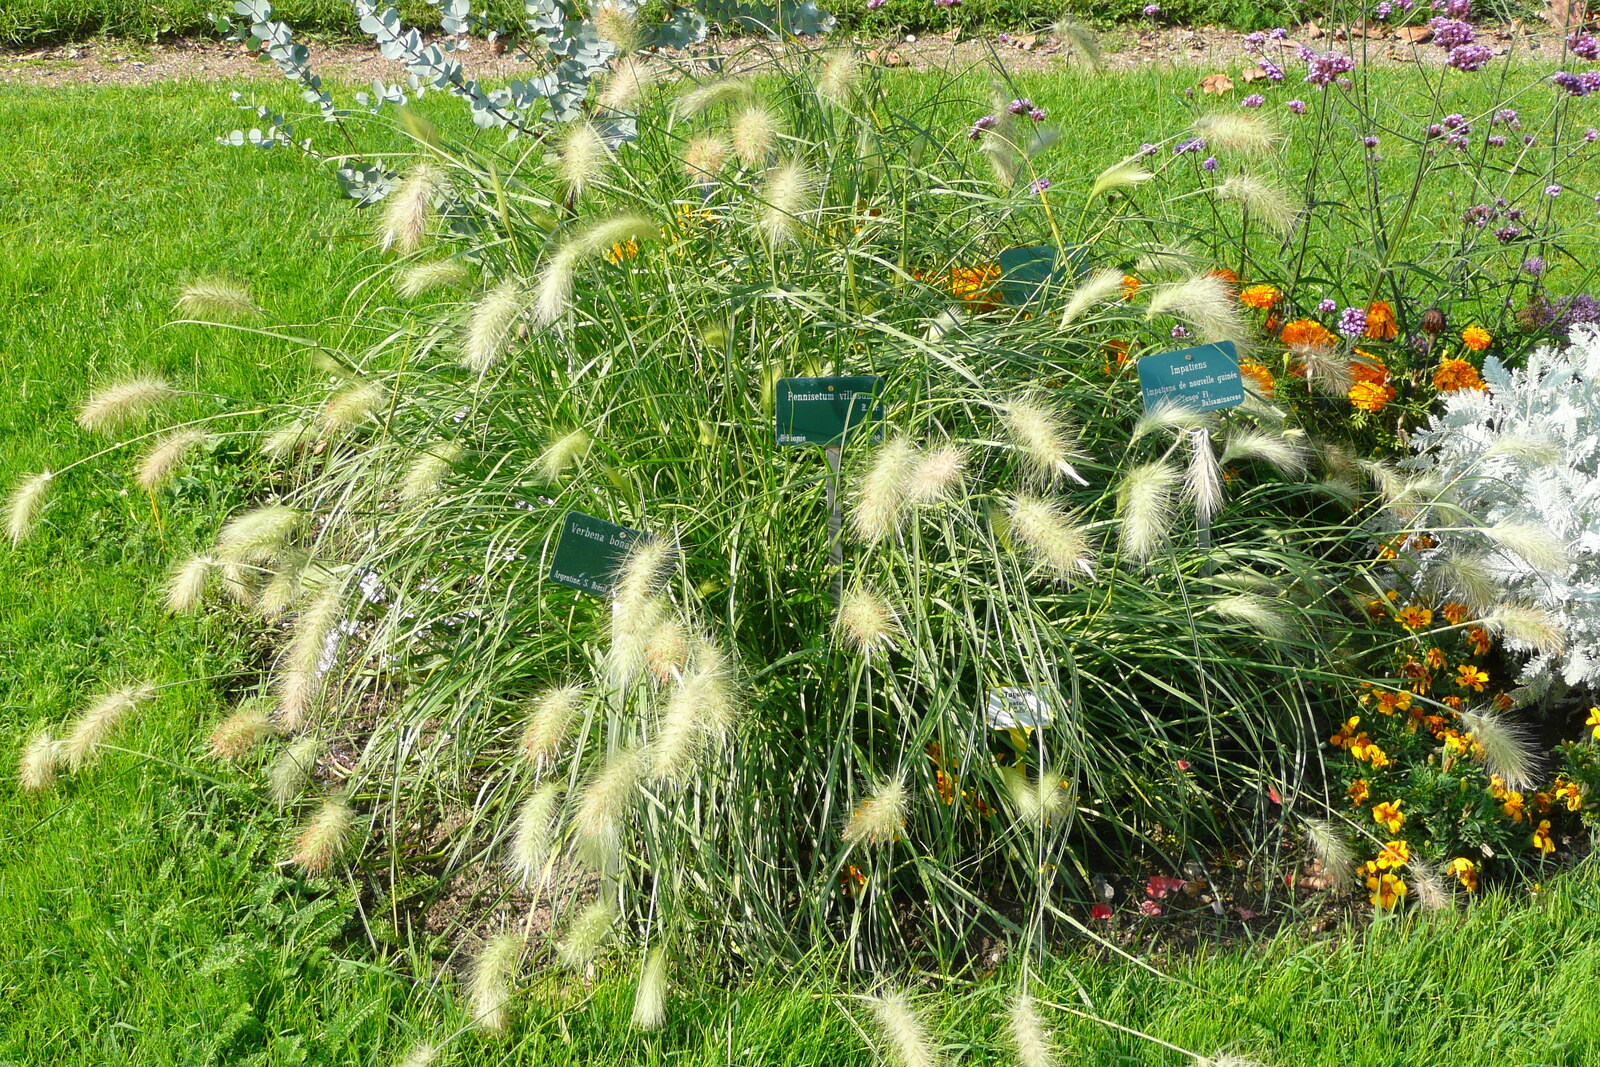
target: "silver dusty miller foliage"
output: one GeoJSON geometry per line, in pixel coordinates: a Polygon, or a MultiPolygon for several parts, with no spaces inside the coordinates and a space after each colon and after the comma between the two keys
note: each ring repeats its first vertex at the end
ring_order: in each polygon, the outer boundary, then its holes
{"type": "MultiPolygon", "coordinates": [[[[1445,395],[1443,410],[1413,436],[1417,454],[1407,464],[1443,488],[1454,505],[1487,526],[1511,524],[1540,531],[1565,547],[1566,565],[1539,567],[1514,552],[1479,546],[1487,570],[1508,601],[1537,607],[1564,632],[1566,652],[1540,651],[1508,634],[1507,647],[1530,655],[1518,680],[1532,697],[1545,693],[1557,677],[1570,686],[1600,682],[1600,328],[1575,327],[1570,347],[1539,347],[1520,369],[1509,369],[1493,356],[1484,361],[1485,390],[1461,390],[1445,395]]],[[[1423,578],[1449,569],[1450,551],[1439,547],[1421,555],[1423,578]]]]}
{"type": "MultiPolygon", "coordinates": [[[[472,12],[470,0],[429,0],[441,9],[442,43],[428,43],[417,29],[404,27],[394,5],[350,0],[362,30],[373,38],[384,57],[404,64],[408,79],[391,85],[380,80],[353,98],[357,107],[374,113],[433,91],[444,91],[464,101],[479,128],[504,128],[510,138],[541,135],[551,126],[581,118],[594,81],[620,52],[616,45],[601,36],[596,23],[576,0],[525,0],[520,58],[538,67],[540,72],[493,90],[468,77],[453,54],[468,47],[464,34],[479,33],[491,40],[506,33],[472,12]]],[[[709,19],[787,34],[824,34],[835,22],[811,0],[778,0],[776,7],[739,0],[700,0],[698,7],[676,7],[662,23],[641,29],[640,47],[682,48],[705,39],[709,19]]],[[[235,0],[233,14],[212,16],[218,30],[229,40],[241,41],[276,64],[325,122],[337,123],[355,112],[339,107],[309,64],[309,52],[285,22],[275,19],[271,0],[235,0]]],[[[294,147],[315,157],[312,137],[297,138],[291,120],[267,107],[247,105],[261,124],[248,130],[237,129],[218,140],[229,146],[294,147]]],[[[381,200],[392,189],[396,175],[380,166],[351,162],[337,172],[345,192],[365,205],[381,200]]],[[[632,139],[637,129],[633,116],[611,114],[595,122],[613,144],[632,139]]],[[[629,16],[639,9],[628,0],[608,1],[629,16]]]]}

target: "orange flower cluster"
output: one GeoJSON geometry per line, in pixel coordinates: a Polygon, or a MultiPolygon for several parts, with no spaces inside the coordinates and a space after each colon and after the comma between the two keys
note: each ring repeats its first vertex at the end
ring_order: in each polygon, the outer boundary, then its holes
{"type": "Polygon", "coordinates": [[[1270,399],[1275,395],[1275,379],[1267,367],[1257,362],[1245,361],[1240,364],[1240,375],[1263,397],[1270,399]]]}
{"type": "Polygon", "coordinates": [[[1121,297],[1123,301],[1132,301],[1141,285],[1140,281],[1132,275],[1124,275],[1121,284],[1121,297]]]}
{"type": "Polygon", "coordinates": [[[1491,336],[1477,324],[1466,327],[1462,334],[1462,341],[1465,346],[1473,351],[1483,351],[1491,342],[1491,336]]]}
{"type": "Polygon", "coordinates": [[[1244,306],[1257,310],[1267,310],[1276,305],[1282,298],[1282,292],[1273,286],[1266,284],[1259,284],[1245,288],[1240,294],[1239,300],[1244,306]]]}
{"type": "Polygon", "coordinates": [[[1358,716],[1351,716],[1339,731],[1329,738],[1330,745],[1347,750],[1353,758],[1360,762],[1370,763],[1373,768],[1380,770],[1390,765],[1391,761],[1387,755],[1377,744],[1373,743],[1365,732],[1356,732],[1361,720],[1358,716]]]}
{"type": "Polygon", "coordinates": [[[1315,320],[1301,318],[1289,321],[1283,328],[1279,338],[1285,346],[1292,348],[1330,348],[1337,345],[1337,337],[1315,320]]]}
{"type": "Polygon", "coordinates": [[[998,294],[994,287],[1001,277],[1001,268],[996,264],[985,264],[973,267],[955,267],[951,269],[948,285],[950,292],[961,300],[971,303],[984,310],[996,308],[999,303],[998,294]]]}
{"type": "Polygon", "coordinates": [[[1390,373],[1386,365],[1377,357],[1358,349],[1356,353],[1358,358],[1350,361],[1350,369],[1353,381],[1347,395],[1352,405],[1360,410],[1375,413],[1381,411],[1396,395],[1396,391],[1390,384],[1390,373]]]}
{"type": "Polygon", "coordinates": [[[1379,300],[1370,304],[1367,313],[1367,325],[1364,335],[1367,339],[1385,341],[1393,339],[1397,334],[1397,321],[1392,307],[1387,301],[1379,300]]]}
{"type": "Polygon", "coordinates": [[[1450,392],[1467,389],[1476,390],[1483,390],[1485,385],[1477,369],[1471,364],[1464,360],[1452,358],[1444,358],[1433,376],[1434,387],[1442,392],[1450,392]]]}

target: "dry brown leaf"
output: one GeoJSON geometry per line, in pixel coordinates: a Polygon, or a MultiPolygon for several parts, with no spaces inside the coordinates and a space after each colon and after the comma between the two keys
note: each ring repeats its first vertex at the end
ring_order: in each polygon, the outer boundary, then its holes
{"type": "Polygon", "coordinates": [[[1021,50],[1026,51],[1031,51],[1036,47],[1038,34],[1015,35],[1011,37],[1011,44],[1021,50]]]}
{"type": "Polygon", "coordinates": [[[1245,69],[1241,74],[1241,81],[1248,83],[1268,77],[1266,72],[1258,67],[1251,67],[1245,69]]]}
{"type": "Polygon", "coordinates": [[[1414,44],[1425,44],[1433,37],[1433,30],[1426,25],[1398,27],[1395,31],[1395,37],[1399,40],[1414,44]]]}
{"type": "Polygon", "coordinates": [[[1221,95],[1234,89],[1234,83],[1226,73],[1215,73],[1204,77],[1199,81],[1204,93],[1221,95]]]}
{"type": "Polygon", "coordinates": [[[1322,38],[1326,35],[1326,31],[1320,27],[1314,22],[1309,22],[1303,28],[1302,33],[1308,38],[1313,40],[1322,38]]]}

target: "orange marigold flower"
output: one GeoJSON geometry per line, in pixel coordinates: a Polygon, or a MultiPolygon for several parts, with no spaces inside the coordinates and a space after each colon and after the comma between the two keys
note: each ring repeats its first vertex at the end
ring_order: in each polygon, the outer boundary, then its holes
{"type": "Polygon", "coordinates": [[[1397,869],[1406,865],[1410,859],[1410,852],[1408,843],[1403,840],[1391,840],[1384,845],[1376,858],[1375,862],[1379,869],[1397,869]]]}
{"type": "Polygon", "coordinates": [[[1546,855],[1555,852],[1555,844],[1550,835],[1550,820],[1541,820],[1532,835],[1532,845],[1546,855]]]}
{"type": "Polygon", "coordinates": [[[1488,347],[1492,339],[1489,333],[1475,324],[1467,327],[1462,333],[1462,342],[1469,349],[1473,351],[1482,351],[1488,347]]]}
{"type": "Polygon", "coordinates": [[[1385,872],[1380,874],[1374,873],[1365,880],[1371,894],[1370,898],[1374,907],[1383,910],[1393,910],[1404,898],[1408,892],[1406,883],[1394,874],[1385,872]]]}
{"type": "Polygon", "coordinates": [[[1430,609],[1416,605],[1408,605],[1400,611],[1395,620],[1409,630],[1419,630],[1427,627],[1432,623],[1433,614],[1430,609]]]}
{"type": "Polygon", "coordinates": [[[1370,304],[1367,313],[1367,325],[1364,336],[1373,340],[1390,340],[1397,335],[1397,324],[1393,308],[1387,301],[1377,300],[1370,304]]]}
{"type": "Polygon", "coordinates": [[[1515,823],[1521,823],[1525,817],[1525,803],[1523,795],[1519,792],[1509,791],[1503,793],[1502,800],[1502,811],[1504,815],[1515,823]]]}
{"type": "Polygon", "coordinates": [[[1122,279],[1121,288],[1121,296],[1124,301],[1129,301],[1133,300],[1141,284],[1139,280],[1132,275],[1124,275],[1122,279]]]}
{"type": "Polygon", "coordinates": [[[1477,369],[1470,363],[1464,360],[1453,358],[1444,358],[1432,377],[1435,388],[1442,392],[1450,392],[1462,390],[1483,390],[1485,385],[1477,369]]]}
{"type": "Polygon", "coordinates": [[[1347,790],[1347,796],[1355,806],[1360,806],[1370,797],[1370,787],[1365,779],[1356,779],[1347,790]]]}
{"type": "Polygon", "coordinates": [[[1391,835],[1397,834],[1404,823],[1405,816],[1401,809],[1402,800],[1381,802],[1373,807],[1373,816],[1376,823],[1385,827],[1391,835]]]}
{"type": "Polygon", "coordinates": [[[1257,310],[1266,310],[1277,304],[1282,298],[1282,292],[1273,286],[1266,284],[1259,284],[1245,288],[1240,294],[1240,302],[1247,307],[1257,310]]]}
{"type": "Polygon", "coordinates": [[[1386,364],[1378,357],[1357,348],[1354,353],[1358,358],[1349,361],[1349,370],[1353,382],[1368,382],[1379,385],[1385,385],[1389,383],[1391,376],[1386,364]]]}
{"type": "Polygon", "coordinates": [[[1465,604],[1458,602],[1448,602],[1439,610],[1452,625],[1461,625],[1470,615],[1470,608],[1465,604]]]}
{"type": "Polygon", "coordinates": [[[1465,690],[1469,689],[1476,692],[1482,692],[1489,678],[1488,674],[1472,664],[1461,664],[1457,667],[1458,677],[1455,683],[1457,687],[1465,690]]]}
{"type": "Polygon", "coordinates": [[[1275,379],[1267,367],[1257,362],[1245,361],[1240,364],[1240,375],[1249,382],[1257,393],[1264,397],[1270,399],[1275,395],[1275,379]]]}
{"type": "Polygon", "coordinates": [[[1575,812],[1581,810],[1583,803],[1582,792],[1576,784],[1563,778],[1558,777],[1554,791],[1554,799],[1563,802],[1568,811],[1575,812]]]}
{"type": "Polygon", "coordinates": [[[1238,284],[1240,280],[1236,273],[1230,269],[1225,267],[1221,267],[1208,271],[1208,276],[1215,277],[1220,279],[1230,284],[1238,284]]]}
{"type": "Polygon", "coordinates": [[[1425,655],[1424,660],[1430,668],[1435,670],[1442,669],[1446,666],[1446,659],[1445,654],[1442,649],[1436,648],[1430,648],[1425,655]]]}
{"type": "Polygon", "coordinates": [[[1511,710],[1514,702],[1511,697],[1502,691],[1496,694],[1493,700],[1493,704],[1496,709],[1503,712],[1511,710]]]}
{"type": "Polygon", "coordinates": [[[1302,318],[1290,321],[1284,327],[1279,338],[1288,347],[1333,348],[1337,343],[1337,338],[1317,321],[1302,318]]]}
{"type": "Polygon", "coordinates": [[[1448,868],[1450,872],[1456,876],[1465,890],[1469,893],[1477,892],[1478,884],[1478,867],[1471,859],[1460,857],[1451,861],[1448,868]]]}
{"type": "Polygon", "coordinates": [[[1491,640],[1490,636],[1485,628],[1475,625],[1467,628],[1466,638],[1473,651],[1473,655],[1487,655],[1491,645],[1491,640]]]}
{"type": "Polygon", "coordinates": [[[1349,389],[1348,398],[1353,406],[1360,410],[1376,413],[1382,410],[1397,395],[1394,387],[1367,382],[1358,381],[1349,389]]]}

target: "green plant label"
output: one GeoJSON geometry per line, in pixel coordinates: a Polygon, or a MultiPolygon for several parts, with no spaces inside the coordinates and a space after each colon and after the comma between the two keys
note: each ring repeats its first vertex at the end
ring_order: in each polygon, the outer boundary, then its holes
{"type": "Polygon", "coordinates": [[[1138,363],[1138,373],[1146,411],[1163,403],[1199,411],[1206,411],[1237,406],[1244,402],[1244,389],[1234,342],[1225,341],[1142,357],[1138,363]]]}
{"type": "Polygon", "coordinates": [[[610,595],[618,567],[634,542],[644,536],[641,532],[572,510],[566,515],[550,567],[550,578],[554,581],[578,590],[601,596],[610,595]]]}
{"type": "Polygon", "coordinates": [[[838,446],[857,433],[874,428],[883,416],[881,398],[885,380],[877,376],[798,378],[781,379],[776,383],[775,402],[776,439],[779,446],[838,446]]]}
{"type": "Polygon", "coordinates": [[[1001,252],[997,260],[1001,271],[1000,286],[1002,297],[1008,305],[1022,305],[1034,299],[1046,286],[1079,277],[1085,272],[1082,263],[1086,251],[1080,246],[1068,246],[1058,258],[1056,247],[1049,245],[1011,248],[1001,252]]]}

